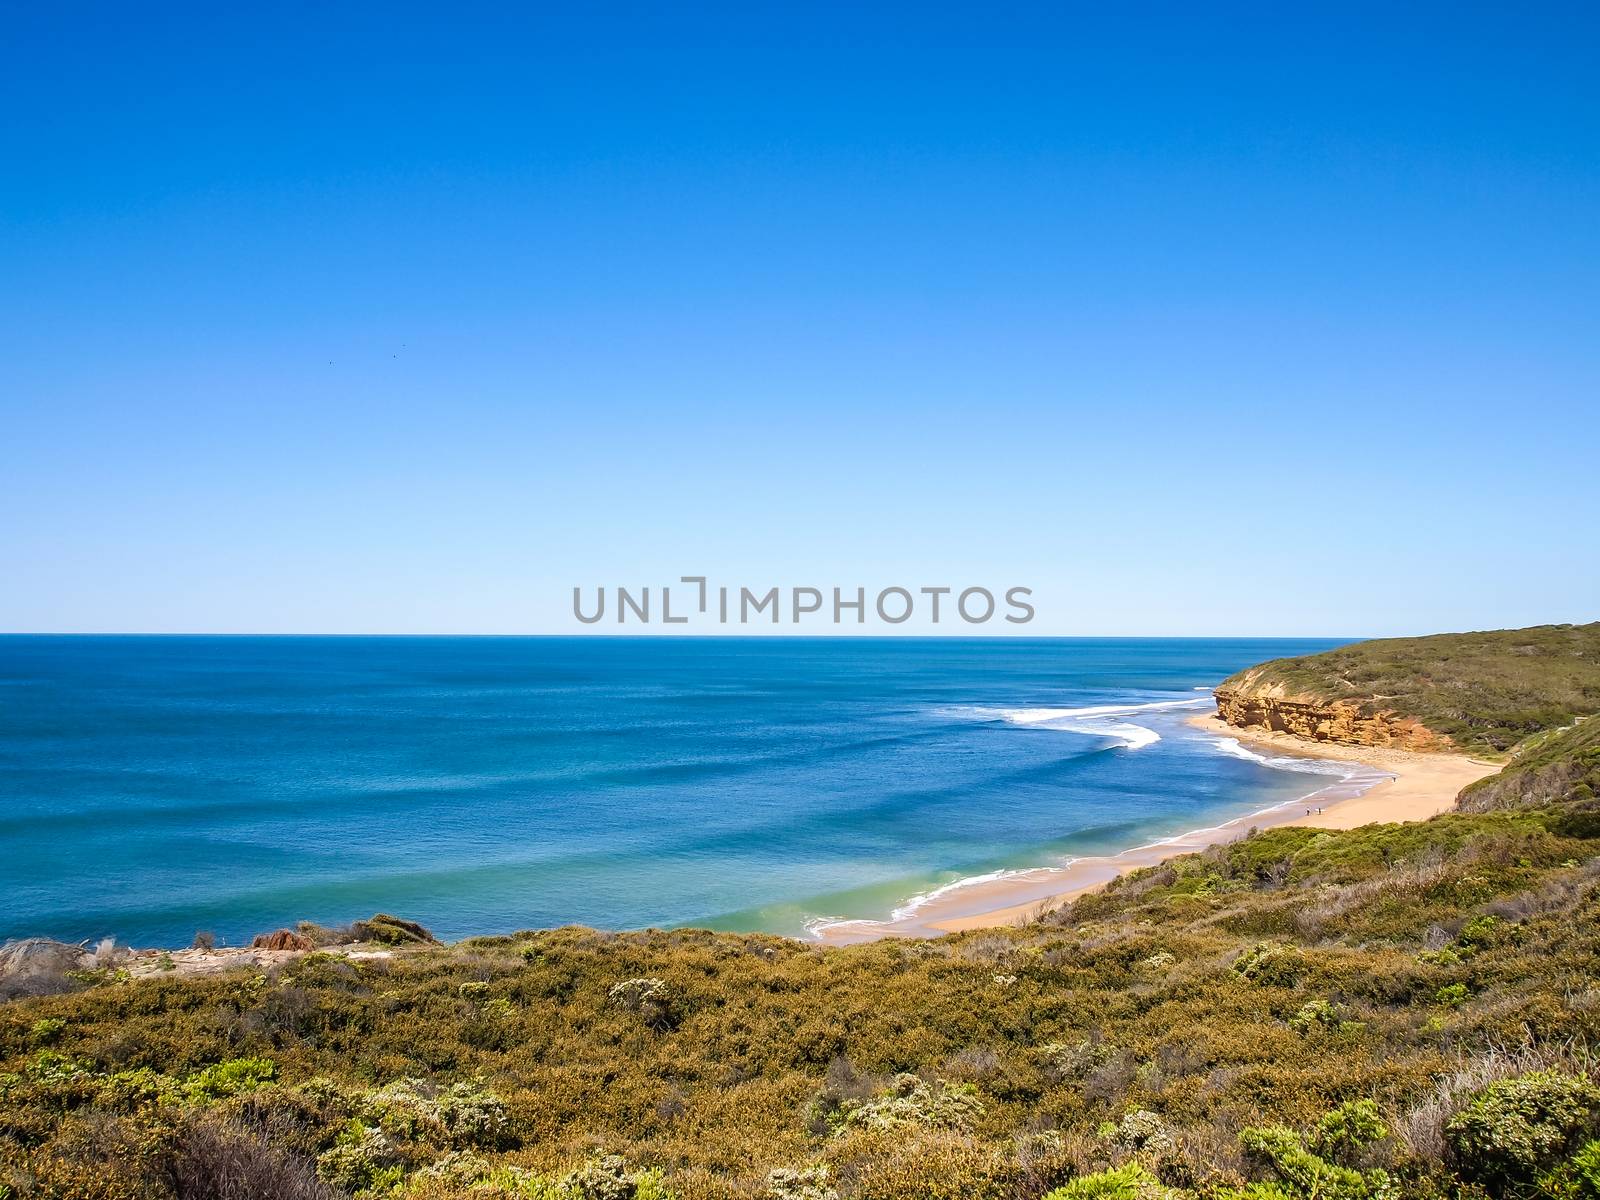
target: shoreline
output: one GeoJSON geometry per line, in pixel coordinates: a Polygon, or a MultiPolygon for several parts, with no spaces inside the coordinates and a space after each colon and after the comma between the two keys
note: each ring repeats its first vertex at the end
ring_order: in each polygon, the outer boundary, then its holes
{"type": "MultiPolygon", "coordinates": [[[[1458,794],[1467,784],[1498,772],[1504,764],[1483,761],[1458,753],[1434,753],[1309,741],[1291,734],[1231,727],[1212,712],[1185,717],[1183,724],[1232,747],[1229,751],[1274,767],[1273,759],[1319,759],[1350,767],[1345,774],[1323,773],[1324,784],[1294,798],[1223,821],[1104,855],[1083,856],[1053,865],[1008,869],[962,878],[907,900],[886,919],[844,918],[822,922],[797,940],[824,945],[847,945],[888,938],[926,938],[970,930],[1023,925],[1130,872],[1182,855],[1241,839],[1252,830],[1294,825],[1341,830],[1374,823],[1420,821],[1453,808],[1458,794]]],[[[234,966],[273,966],[304,952],[240,946],[203,950],[192,948],[128,948],[124,964],[134,976],[211,974],[234,966]]],[[[327,948],[354,957],[389,957],[390,950],[361,945],[327,948]]]]}
{"type": "Polygon", "coordinates": [[[913,900],[885,920],[842,920],[819,926],[811,936],[822,945],[845,945],[891,937],[933,937],[967,930],[1022,925],[1127,873],[1181,855],[1244,838],[1250,830],[1294,825],[1343,830],[1367,824],[1424,820],[1452,808],[1462,787],[1500,770],[1502,765],[1458,755],[1314,742],[1293,735],[1231,727],[1214,714],[1191,716],[1184,724],[1238,747],[1246,757],[1321,759],[1350,765],[1351,772],[1300,797],[1210,826],[1107,855],[1087,856],[1059,865],[1007,871],[960,881],[913,900]]]}

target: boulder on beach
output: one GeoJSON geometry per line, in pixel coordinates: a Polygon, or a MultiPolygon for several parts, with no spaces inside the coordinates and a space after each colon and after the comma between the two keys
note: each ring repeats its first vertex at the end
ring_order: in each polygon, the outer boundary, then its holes
{"type": "Polygon", "coordinates": [[[87,969],[92,963],[92,955],[83,946],[42,938],[30,938],[7,942],[0,948],[0,999],[6,1000],[28,996],[48,995],[67,990],[72,986],[68,973],[87,969]]]}

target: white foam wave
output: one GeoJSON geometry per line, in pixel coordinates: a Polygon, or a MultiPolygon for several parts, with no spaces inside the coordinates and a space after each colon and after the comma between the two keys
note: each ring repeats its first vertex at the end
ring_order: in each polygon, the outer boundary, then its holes
{"type": "Polygon", "coordinates": [[[1044,707],[990,710],[978,710],[1011,724],[1059,730],[1119,740],[1127,750],[1141,749],[1160,741],[1160,734],[1146,726],[1112,719],[1142,712],[1201,706],[1205,701],[1183,700],[1067,708],[1044,707]]]}
{"type": "Polygon", "coordinates": [[[1373,775],[1385,778],[1391,777],[1390,773],[1359,764],[1326,759],[1265,755],[1246,747],[1236,738],[1220,737],[1210,740],[1217,752],[1276,769],[1348,779],[1373,775]]]}
{"type": "Polygon", "coordinates": [[[908,922],[924,907],[955,892],[974,886],[1056,870],[1076,860],[1067,859],[1054,866],[1042,868],[1008,868],[960,878],[911,897],[893,909],[887,918],[862,918],[814,917],[804,922],[804,928],[814,936],[821,936],[825,931],[855,927],[877,928],[908,922]]]}
{"type": "Polygon", "coordinates": [[[1026,872],[1020,869],[1000,869],[985,873],[961,878],[912,897],[893,910],[890,920],[898,922],[909,919],[917,910],[938,899],[964,888],[1014,877],[1026,872]]]}

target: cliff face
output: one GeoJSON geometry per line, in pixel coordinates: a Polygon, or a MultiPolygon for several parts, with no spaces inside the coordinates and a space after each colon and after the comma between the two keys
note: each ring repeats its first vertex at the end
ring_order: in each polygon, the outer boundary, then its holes
{"type": "Polygon", "coordinates": [[[1230,678],[1215,690],[1219,716],[1229,724],[1243,729],[1254,728],[1283,732],[1318,741],[1423,751],[1442,751],[1458,749],[1452,740],[1413,719],[1384,711],[1376,703],[1350,700],[1328,700],[1309,695],[1291,693],[1280,683],[1270,681],[1257,669],[1230,678]]]}

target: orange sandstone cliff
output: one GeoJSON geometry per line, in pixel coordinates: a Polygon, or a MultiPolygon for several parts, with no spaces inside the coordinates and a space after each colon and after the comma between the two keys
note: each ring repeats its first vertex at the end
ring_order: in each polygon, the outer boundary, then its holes
{"type": "Polygon", "coordinates": [[[1329,700],[1306,694],[1293,694],[1280,682],[1271,679],[1258,667],[1231,677],[1214,691],[1220,718],[1240,729],[1256,728],[1287,733],[1317,741],[1424,751],[1450,751],[1458,748],[1452,740],[1417,721],[1383,709],[1380,701],[1329,700]]]}

